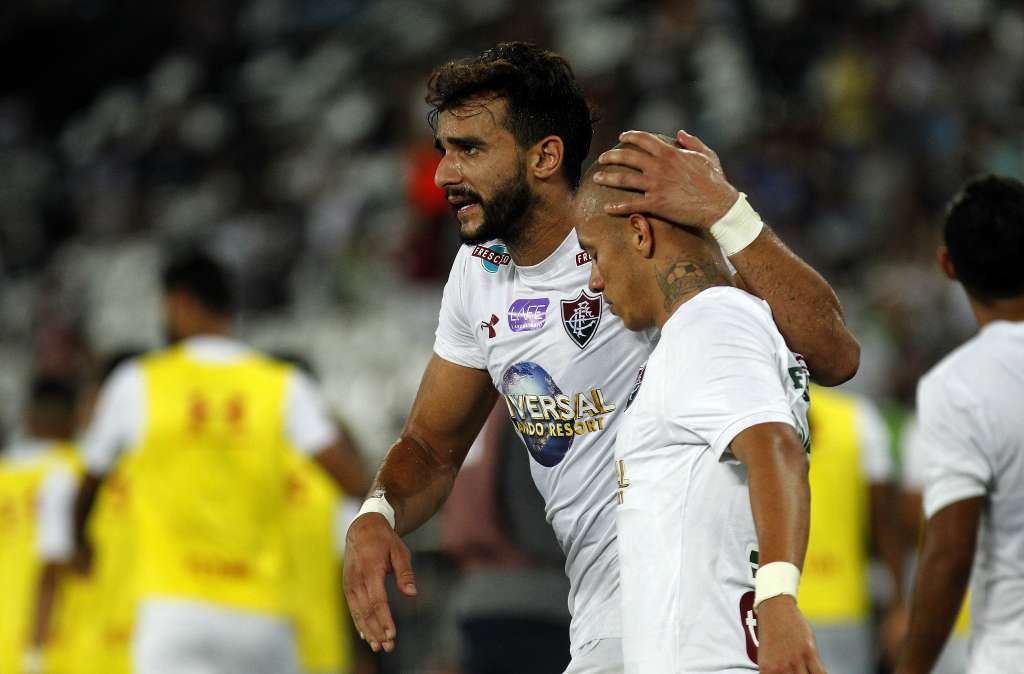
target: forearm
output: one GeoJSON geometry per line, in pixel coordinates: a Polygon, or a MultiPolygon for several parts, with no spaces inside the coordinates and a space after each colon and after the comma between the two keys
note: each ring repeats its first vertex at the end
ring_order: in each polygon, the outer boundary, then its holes
{"type": "Polygon", "coordinates": [[[928,674],[941,653],[954,624],[966,591],[971,570],[973,546],[968,549],[937,545],[926,539],[924,551],[917,570],[911,610],[910,624],[905,648],[897,671],[901,674],[928,674]]]}
{"type": "Polygon", "coordinates": [[[77,550],[81,551],[88,549],[88,544],[86,532],[86,525],[94,504],[102,478],[92,474],[86,474],[79,487],[74,506],[73,519],[73,528],[74,539],[77,550]]]}
{"type": "Polygon", "coordinates": [[[815,381],[825,385],[837,385],[851,378],[859,366],[860,346],[844,324],[838,298],[822,276],[792,252],[766,225],[760,235],[744,249],[729,258],[746,289],[769,303],[776,323],[791,349],[804,357],[815,381]]]}
{"type": "Polygon", "coordinates": [[[765,448],[748,463],[750,500],[758,538],[760,565],[781,561],[790,563],[802,569],[808,541],[810,510],[810,493],[808,483],[807,460],[802,454],[774,448],[765,448]]]}
{"type": "Polygon", "coordinates": [[[986,500],[983,495],[949,504],[931,516],[926,523],[920,563],[917,570],[906,646],[897,669],[898,674],[927,674],[941,652],[952,628],[964,597],[976,547],[979,524],[986,500]]]}
{"type": "Polygon", "coordinates": [[[44,566],[39,581],[32,631],[31,642],[33,648],[40,649],[44,646],[49,629],[50,618],[56,600],[58,576],[60,571],[58,565],[52,562],[48,562],[44,566]]]}
{"type": "Polygon", "coordinates": [[[451,490],[461,462],[454,458],[463,454],[434,448],[427,442],[404,434],[389,451],[373,483],[372,493],[382,490],[388,502],[395,511],[395,528],[399,535],[404,535],[418,528],[440,509],[451,490]]]}

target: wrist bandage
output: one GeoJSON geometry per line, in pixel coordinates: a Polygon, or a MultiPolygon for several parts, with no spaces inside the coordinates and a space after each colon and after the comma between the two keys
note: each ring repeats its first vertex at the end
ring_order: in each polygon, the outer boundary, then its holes
{"type": "Polygon", "coordinates": [[[787,562],[773,562],[762,566],[758,569],[755,581],[755,587],[754,610],[757,611],[761,603],[768,599],[782,595],[788,595],[796,599],[800,580],[800,570],[794,565],[787,562]]]}
{"type": "Polygon", "coordinates": [[[356,517],[357,518],[367,513],[379,513],[385,517],[392,529],[395,529],[395,512],[393,508],[386,499],[382,490],[379,490],[366,499],[360,509],[356,517]]]}
{"type": "Polygon", "coordinates": [[[710,232],[728,257],[741,251],[758,237],[764,226],[759,216],[748,203],[745,193],[740,192],[736,201],[723,217],[710,226],[710,232]]]}

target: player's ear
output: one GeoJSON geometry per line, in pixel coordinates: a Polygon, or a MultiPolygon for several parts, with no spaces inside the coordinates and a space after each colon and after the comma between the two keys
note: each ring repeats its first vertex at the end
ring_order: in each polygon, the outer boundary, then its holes
{"type": "Polygon", "coordinates": [[[543,180],[549,179],[560,170],[564,157],[564,144],[560,137],[552,135],[542,139],[532,147],[528,154],[528,170],[537,178],[543,180]]]}
{"type": "Polygon", "coordinates": [[[633,214],[629,217],[628,226],[628,240],[632,248],[645,259],[649,259],[653,256],[655,243],[654,238],[654,229],[651,223],[646,217],[641,214],[633,214]]]}
{"type": "Polygon", "coordinates": [[[947,247],[943,245],[938,248],[936,256],[940,267],[949,279],[956,281],[957,277],[955,269],[947,247]]]}

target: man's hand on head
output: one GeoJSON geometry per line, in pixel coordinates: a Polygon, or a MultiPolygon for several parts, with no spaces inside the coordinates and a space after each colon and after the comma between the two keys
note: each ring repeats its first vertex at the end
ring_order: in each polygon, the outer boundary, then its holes
{"type": "Polygon", "coordinates": [[[605,209],[609,214],[626,216],[635,213],[645,213],[679,224],[706,229],[723,217],[738,199],[739,193],[726,179],[718,155],[698,138],[679,130],[674,146],[656,134],[640,131],[627,131],[620,135],[619,140],[636,148],[617,148],[602,153],[598,160],[601,165],[628,167],[635,171],[599,171],[592,178],[599,185],[636,192],[636,198],[606,205],[605,209]]]}

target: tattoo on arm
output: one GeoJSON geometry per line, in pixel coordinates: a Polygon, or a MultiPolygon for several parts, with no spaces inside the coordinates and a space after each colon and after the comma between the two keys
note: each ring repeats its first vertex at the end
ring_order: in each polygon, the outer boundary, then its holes
{"type": "Polygon", "coordinates": [[[676,306],[684,296],[716,285],[728,285],[728,281],[713,263],[706,261],[694,260],[681,256],[672,260],[662,268],[656,270],[656,279],[663,294],[665,311],[670,311],[676,306]]]}

